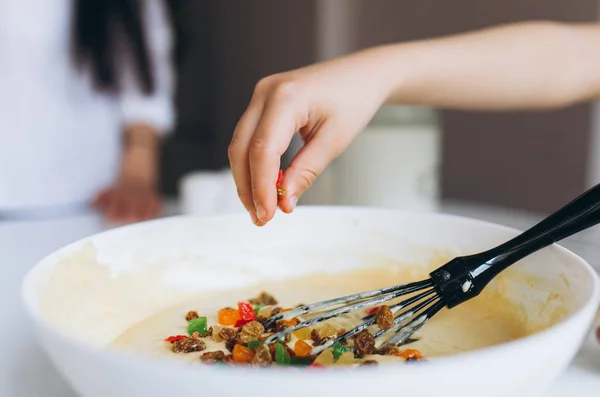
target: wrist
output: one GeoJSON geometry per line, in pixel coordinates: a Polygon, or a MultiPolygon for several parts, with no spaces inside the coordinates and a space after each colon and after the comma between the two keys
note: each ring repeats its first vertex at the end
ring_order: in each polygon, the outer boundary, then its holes
{"type": "Polygon", "coordinates": [[[143,125],[134,125],[126,127],[124,135],[124,142],[121,167],[119,175],[119,183],[134,184],[154,189],[158,182],[159,155],[160,141],[158,134],[150,127],[143,125]]]}
{"type": "Polygon", "coordinates": [[[407,54],[410,52],[410,44],[393,44],[379,47],[375,59],[380,65],[377,70],[381,82],[382,80],[383,103],[411,104],[410,96],[409,92],[411,88],[410,85],[414,83],[415,76],[411,71],[411,55],[407,54]]]}

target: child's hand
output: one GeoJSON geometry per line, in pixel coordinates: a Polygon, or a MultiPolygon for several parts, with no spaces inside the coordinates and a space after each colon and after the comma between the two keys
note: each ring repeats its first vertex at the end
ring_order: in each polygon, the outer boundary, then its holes
{"type": "Polygon", "coordinates": [[[249,106],[239,121],[229,148],[229,158],[240,198],[255,224],[262,226],[273,218],[277,205],[276,184],[281,156],[287,149],[294,134],[299,131],[305,144],[285,172],[283,184],[287,194],[279,201],[280,208],[288,213],[293,210],[298,199],[330,162],[342,152],[369,121],[388,95],[384,58],[386,54],[378,48],[301,69],[264,78],[257,85],[249,106]]]}
{"type": "Polygon", "coordinates": [[[239,123],[230,147],[229,156],[240,197],[256,224],[263,225],[273,217],[277,202],[275,188],[280,159],[295,132],[300,132],[306,144],[286,172],[283,184],[288,193],[279,206],[286,212],[291,212],[297,199],[312,183],[330,161],[343,151],[383,102],[465,109],[503,110],[552,108],[600,97],[600,56],[597,51],[600,41],[600,31],[596,24],[563,24],[547,22],[525,22],[446,37],[380,47],[294,71],[269,77],[258,84],[250,104],[239,123]]]}

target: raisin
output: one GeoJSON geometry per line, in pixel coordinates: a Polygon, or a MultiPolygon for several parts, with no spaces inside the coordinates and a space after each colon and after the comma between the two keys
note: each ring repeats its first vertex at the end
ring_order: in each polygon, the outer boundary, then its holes
{"type": "Polygon", "coordinates": [[[287,326],[283,320],[276,321],[275,332],[280,332],[284,331],[287,327],[287,326]]]}
{"type": "Polygon", "coordinates": [[[237,334],[238,334],[237,330],[232,328],[224,328],[218,333],[219,337],[226,341],[229,341],[237,338],[237,334]]]}
{"type": "Polygon", "coordinates": [[[185,339],[179,340],[173,343],[172,347],[172,351],[176,353],[183,353],[198,352],[207,348],[205,342],[199,339],[189,338],[185,339]]]}
{"type": "Polygon", "coordinates": [[[199,318],[199,316],[197,312],[192,310],[187,313],[185,318],[188,322],[192,320],[193,319],[199,318]]]}
{"type": "Polygon", "coordinates": [[[393,345],[388,345],[383,347],[377,351],[377,354],[381,355],[394,356],[398,356],[401,352],[401,351],[397,346],[393,345]]]}
{"type": "Polygon", "coordinates": [[[322,344],[323,342],[320,336],[318,331],[315,329],[314,328],[311,332],[311,339],[313,342],[314,346],[318,346],[322,344]]]}
{"type": "Polygon", "coordinates": [[[378,362],[374,360],[366,360],[359,365],[360,366],[378,366],[378,362]]]}
{"type": "Polygon", "coordinates": [[[264,324],[267,320],[267,318],[263,316],[261,316],[259,315],[256,319],[256,321],[261,322],[259,323],[264,324]]]}
{"type": "Polygon", "coordinates": [[[272,309],[271,313],[271,317],[276,315],[280,313],[282,309],[281,307],[276,307],[272,309]]]}
{"type": "Polygon", "coordinates": [[[220,361],[222,362],[230,365],[234,365],[235,363],[235,362],[232,355],[227,355],[220,361]]]}
{"type": "Polygon", "coordinates": [[[270,349],[266,345],[262,344],[256,348],[254,356],[251,363],[258,366],[266,366],[270,365],[272,361],[272,357],[270,349]]]}
{"type": "Polygon", "coordinates": [[[354,346],[355,350],[359,357],[363,357],[370,354],[374,352],[375,346],[375,340],[371,334],[366,330],[364,330],[358,334],[355,338],[354,342],[354,346]]]}
{"type": "Polygon", "coordinates": [[[415,356],[410,356],[406,358],[405,362],[413,362],[421,360],[415,356]]]}
{"type": "Polygon", "coordinates": [[[236,344],[237,344],[237,340],[236,339],[232,339],[230,340],[226,340],[225,345],[226,349],[230,352],[233,352],[233,350],[236,344]]]}
{"type": "Polygon", "coordinates": [[[264,327],[260,322],[256,321],[251,321],[243,326],[238,336],[238,341],[241,343],[246,344],[251,341],[256,340],[260,338],[264,331],[264,327]]]}
{"type": "Polygon", "coordinates": [[[387,305],[383,305],[378,308],[376,315],[376,322],[380,329],[385,330],[392,328],[394,320],[394,315],[390,309],[387,305]]]}
{"type": "Polygon", "coordinates": [[[213,352],[207,352],[203,354],[200,358],[203,363],[209,364],[213,364],[219,361],[222,361],[225,356],[225,355],[223,351],[217,351],[213,352]]]}
{"type": "Polygon", "coordinates": [[[256,298],[251,299],[248,301],[252,304],[259,304],[261,303],[265,305],[275,305],[278,303],[275,298],[271,295],[265,292],[261,292],[259,296],[256,298]]]}

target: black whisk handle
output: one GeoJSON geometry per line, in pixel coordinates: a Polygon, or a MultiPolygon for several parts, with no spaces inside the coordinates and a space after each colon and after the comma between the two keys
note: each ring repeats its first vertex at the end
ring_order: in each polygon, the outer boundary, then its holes
{"type": "Polygon", "coordinates": [[[478,254],[456,258],[430,274],[440,294],[448,307],[453,307],[478,295],[489,282],[499,273],[521,259],[543,248],[588,228],[600,223],[600,185],[596,185],[578,197],[531,228],[514,238],[499,246],[478,254]]]}

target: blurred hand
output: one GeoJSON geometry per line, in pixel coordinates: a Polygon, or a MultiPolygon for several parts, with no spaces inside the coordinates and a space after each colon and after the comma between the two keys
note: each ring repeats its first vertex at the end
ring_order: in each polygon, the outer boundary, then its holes
{"type": "Polygon", "coordinates": [[[160,215],[162,206],[162,201],[155,189],[149,186],[145,186],[134,181],[120,181],[113,186],[99,193],[94,201],[94,205],[103,213],[107,221],[115,223],[122,223],[135,222],[147,220],[154,218],[160,215]]]}
{"type": "Polygon", "coordinates": [[[277,207],[276,185],[281,155],[286,151],[294,134],[299,132],[305,144],[285,172],[283,182],[286,193],[278,202],[283,211],[288,213],[293,210],[299,197],[307,190],[330,162],[341,153],[365,126],[387,97],[386,79],[380,71],[383,55],[375,49],[265,78],[257,84],[251,102],[239,121],[229,148],[229,157],[239,196],[255,224],[262,226],[272,219],[277,207]]]}
{"type": "Polygon", "coordinates": [[[114,185],[100,192],[93,201],[94,206],[103,213],[107,221],[117,223],[136,222],[151,219],[160,215],[162,208],[162,200],[157,190],[158,158],[158,149],[159,145],[158,134],[150,127],[143,125],[133,125],[128,127],[126,131],[127,137],[122,159],[121,168],[118,178],[114,185]]]}

